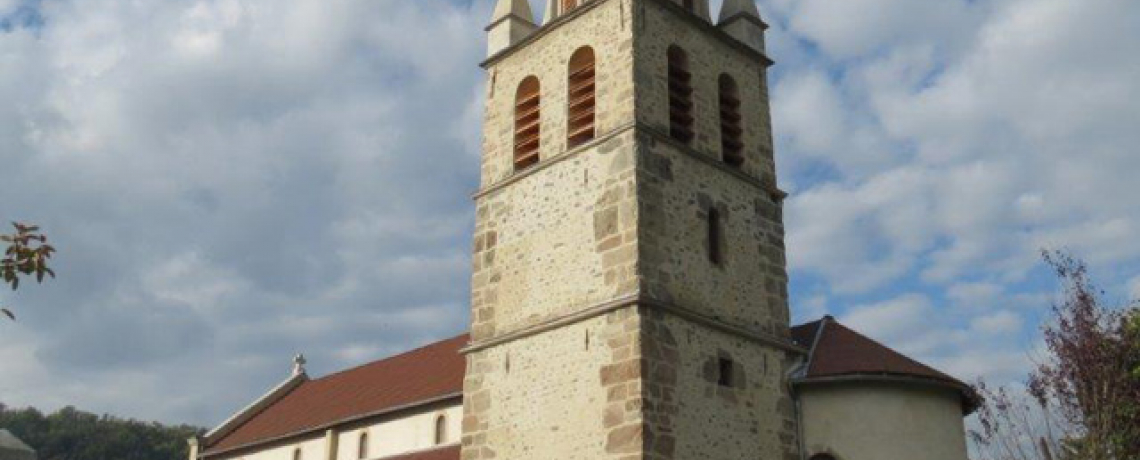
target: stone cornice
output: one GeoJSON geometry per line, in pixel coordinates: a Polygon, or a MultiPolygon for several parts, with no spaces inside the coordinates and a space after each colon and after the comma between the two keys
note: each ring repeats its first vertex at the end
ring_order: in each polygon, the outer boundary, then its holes
{"type": "Polygon", "coordinates": [[[537,28],[538,26],[534,24],[533,20],[528,20],[514,13],[509,13],[511,14],[506,15],[499,19],[494,21],[485,27],[483,31],[489,31],[499,24],[504,22],[510,20],[518,21],[526,25],[537,28]]]}
{"type": "Polygon", "coordinates": [[[661,130],[645,124],[639,124],[637,132],[651,135],[658,141],[668,144],[686,156],[698,160],[727,174],[736,179],[771,195],[776,202],[783,201],[789,194],[778,188],[764,183],[760,180],[703,153],[690,146],[676,140],[661,130]]]}
{"type": "Polygon", "coordinates": [[[635,123],[626,123],[611,130],[589,141],[551,157],[544,159],[540,158],[539,162],[520,171],[516,172],[492,184],[475,191],[472,195],[472,199],[477,199],[500,190],[542,170],[587,151],[600,144],[631,130],[635,127],[635,123]]]}
{"type": "Polygon", "coordinates": [[[752,23],[761,28],[761,30],[767,30],[770,26],[761,19],[752,15],[740,12],[720,20],[717,25],[718,27],[726,25],[737,20],[745,20],[752,23]]]}
{"type": "Polygon", "coordinates": [[[807,350],[792,343],[789,339],[735,325],[713,317],[702,314],[692,309],[671,303],[649,298],[638,291],[567,314],[487,339],[472,342],[459,352],[466,354],[476,352],[540,334],[588,320],[607,313],[630,307],[644,307],[658,310],[739,338],[766,345],[796,354],[806,354],[807,350]]]}

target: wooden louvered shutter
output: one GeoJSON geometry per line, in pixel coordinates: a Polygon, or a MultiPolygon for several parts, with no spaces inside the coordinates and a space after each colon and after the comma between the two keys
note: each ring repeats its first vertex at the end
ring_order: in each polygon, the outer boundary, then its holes
{"type": "Polygon", "coordinates": [[[693,139],[692,95],[691,76],[688,70],[688,65],[686,53],[673,45],[668,52],[668,79],[670,118],[670,136],[677,140],[687,144],[693,139]]]}
{"type": "Polygon", "coordinates": [[[733,79],[727,75],[721,75],[719,83],[719,103],[722,156],[724,162],[735,167],[740,167],[744,161],[740,107],[741,103],[738,94],[737,87],[733,79]]]}
{"type": "Polygon", "coordinates": [[[541,130],[541,102],[540,85],[537,77],[531,76],[523,80],[517,91],[515,109],[514,158],[515,169],[520,170],[538,162],[541,130]]]}
{"type": "Polygon", "coordinates": [[[596,133],[595,126],[596,93],[595,72],[595,58],[592,48],[584,47],[574,53],[570,59],[568,81],[568,120],[567,137],[568,147],[574,147],[594,138],[596,133]]]}

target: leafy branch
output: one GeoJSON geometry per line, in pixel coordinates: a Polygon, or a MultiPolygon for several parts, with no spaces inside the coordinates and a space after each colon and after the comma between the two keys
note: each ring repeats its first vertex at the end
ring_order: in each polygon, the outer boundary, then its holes
{"type": "MultiPolygon", "coordinates": [[[[22,277],[29,276],[34,277],[38,283],[42,283],[46,275],[55,278],[55,272],[48,266],[48,261],[56,249],[47,242],[47,237],[41,233],[38,226],[12,222],[16,232],[9,234],[0,234],[0,242],[6,244],[7,248],[0,262],[0,278],[14,290],[18,289],[22,277]]],[[[15,316],[10,309],[0,306],[0,313],[13,320],[15,316]]]]}

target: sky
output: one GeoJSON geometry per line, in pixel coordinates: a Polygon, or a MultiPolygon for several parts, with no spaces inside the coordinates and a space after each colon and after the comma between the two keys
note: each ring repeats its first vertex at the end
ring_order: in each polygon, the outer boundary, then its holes
{"type": "MultiPolygon", "coordinates": [[[[0,323],[0,403],[52,410],[66,405],[140,419],[213,426],[287,376],[294,353],[305,352],[310,373],[318,376],[463,332],[468,318],[469,254],[480,145],[484,38],[491,0],[0,0],[0,220],[40,223],[59,251],[54,261],[58,279],[0,294],[19,320],[0,323]]],[[[800,323],[827,314],[905,353],[969,381],[981,377],[997,383],[1021,381],[1040,349],[1039,328],[1058,292],[1055,280],[1040,260],[1040,249],[1064,249],[1087,261],[1111,304],[1140,296],[1140,200],[1136,200],[1140,137],[1140,1],[1122,0],[762,0],[757,5],[768,24],[768,53],[777,63],[770,76],[780,186],[790,193],[785,210],[793,318],[800,323]]]]}

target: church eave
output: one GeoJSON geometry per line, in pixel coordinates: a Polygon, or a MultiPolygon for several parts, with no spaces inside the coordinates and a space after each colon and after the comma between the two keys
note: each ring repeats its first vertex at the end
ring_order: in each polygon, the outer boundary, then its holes
{"type": "Polygon", "coordinates": [[[898,384],[910,386],[919,386],[936,387],[957,392],[962,400],[963,417],[971,414],[978,408],[980,401],[975,391],[970,386],[958,381],[951,381],[930,377],[885,372],[879,373],[863,372],[838,375],[793,378],[790,383],[796,387],[833,384],[874,382],[898,384]]]}

